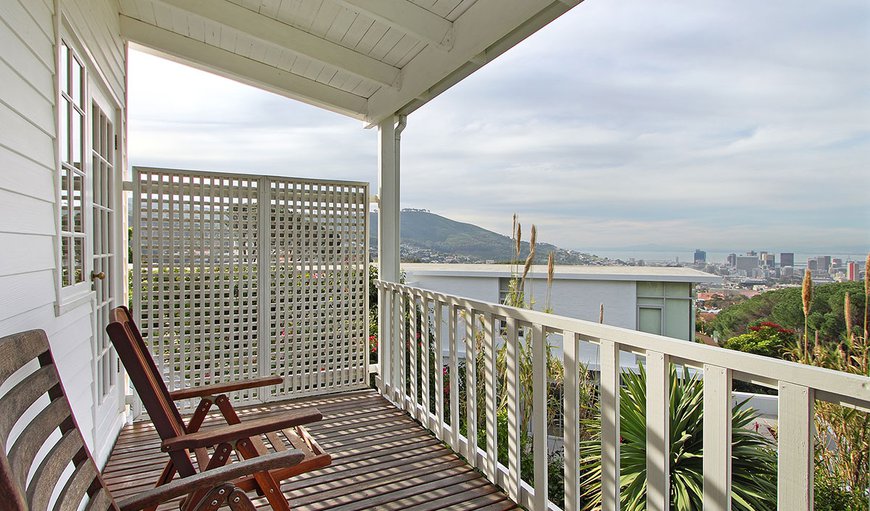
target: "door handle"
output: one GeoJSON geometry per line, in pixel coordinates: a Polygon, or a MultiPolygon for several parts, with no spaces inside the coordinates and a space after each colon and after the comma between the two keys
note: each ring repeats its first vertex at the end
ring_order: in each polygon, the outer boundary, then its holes
{"type": "Polygon", "coordinates": [[[101,280],[105,279],[106,275],[105,272],[101,271],[100,272],[92,271],[91,274],[91,279],[93,280],[97,280],[97,279],[101,280]]]}

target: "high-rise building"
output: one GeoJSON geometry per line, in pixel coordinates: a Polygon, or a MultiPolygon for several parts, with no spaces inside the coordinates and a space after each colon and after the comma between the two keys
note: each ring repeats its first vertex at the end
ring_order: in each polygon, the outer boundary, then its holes
{"type": "Polygon", "coordinates": [[[697,248],[694,252],[694,262],[695,264],[704,263],[706,262],[706,252],[702,250],[698,249],[697,248]]]}
{"type": "Polygon", "coordinates": [[[761,266],[771,269],[775,267],[775,255],[767,252],[762,252],[759,258],[759,262],[761,266]]]}
{"type": "Polygon", "coordinates": [[[816,258],[811,258],[807,260],[807,269],[814,271],[818,269],[818,259],[816,258]]]}
{"type": "Polygon", "coordinates": [[[820,256],[816,259],[818,259],[818,270],[828,272],[830,269],[832,260],[831,256],[820,256]]]}
{"type": "Polygon", "coordinates": [[[783,267],[789,266],[790,267],[794,267],[794,253],[780,253],[780,266],[783,267]]]}
{"type": "Polygon", "coordinates": [[[850,281],[856,281],[860,280],[860,268],[859,263],[851,261],[847,263],[847,279],[850,281]]]}
{"type": "Polygon", "coordinates": [[[737,255],[734,253],[732,253],[727,256],[727,264],[732,267],[736,267],[737,255]]]}
{"type": "Polygon", "coordinates": [[[744,256],[736,256],[736,263],[735,265],[738,270],[743,270],[747,271],[750,276],[752,271],[759,267],[759,261],[757,255],[748,255],[744,256]]]}

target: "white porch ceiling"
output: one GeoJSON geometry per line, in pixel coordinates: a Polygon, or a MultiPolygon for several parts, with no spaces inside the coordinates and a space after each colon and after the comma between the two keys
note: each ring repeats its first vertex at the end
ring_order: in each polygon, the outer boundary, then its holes
{"type": "Polygon", "coordinates": [[[394,114],[409,114],[577,4],[582,0],[143,0],[120,0],[122,36],[142,49],[273,92],[374,124],[394,114]]]}

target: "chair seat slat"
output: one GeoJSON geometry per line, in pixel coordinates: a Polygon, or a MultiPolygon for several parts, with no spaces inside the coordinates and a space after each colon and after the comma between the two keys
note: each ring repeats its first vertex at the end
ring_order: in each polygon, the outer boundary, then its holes
{"type": "Polygon", "coordinates": [[[65,433],[61,439],[52,449],[41,463],[34,475],[27,489],[27,499],[31,502],[30,511],[44,511],[48,509],[49,499],[63,472],[70,462],[83,448],[81,436],[77,431],[71,429],[65,433]]]}
{"type": "Polygon", "coordinates": [[[58,383],[55,369],[53,365],[49,365],[40,368],[26,377],[0,399],[0,410],[4,410],[0,417],[0,439],[7,439],[9,433],[16,422],[35,401],[58,383]]]}
{"type": "Polygon", "coordinates": [[[28,473],[36,455],[51,433],[58,429],[61,424],[70,417],[71,412],[68,403],[65,399],[56,399],[47,406],[27,425],[22,433],[16,440],[9,452],[9,458],[13,474],[23,487],[28,473]]]}

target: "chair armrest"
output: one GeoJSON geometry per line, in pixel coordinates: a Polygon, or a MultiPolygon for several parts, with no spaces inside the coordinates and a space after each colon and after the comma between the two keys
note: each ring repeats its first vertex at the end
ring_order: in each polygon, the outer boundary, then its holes
{"type": "Polygon", "coordinates": [[[200,386],[176,390],[169,393],[171,399],[175,401],[184,399],[224,394],[234,391],[261,387],[283,383],[283,378],[279,376],[269,376],[266,377],[200,386]]]}
{"type": "Polygon", "coordinates": [[[303,460],[304,455],[300,450],[292,449],[268,454],[198,473],[188,477],[174,480],[166,484],[145,491],[133,496],[120,499],[116,501],[121,511],[131,511],[143,509],[201,489],[213,487],[247,475],[295,465],[303,460]]]}
{"type": "Polygon", "coordinates": [[[229,442],[286,428],[315,422],[322,419],[322,415],[316,408],[310,407],[291,411],[282,415],[252,420],[236,424],[206,429],[164,440],[162,444],[162,451],[167,452],[213,446],[225,442],[229,442]]]}

